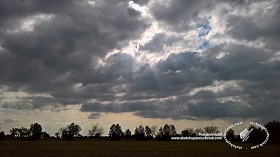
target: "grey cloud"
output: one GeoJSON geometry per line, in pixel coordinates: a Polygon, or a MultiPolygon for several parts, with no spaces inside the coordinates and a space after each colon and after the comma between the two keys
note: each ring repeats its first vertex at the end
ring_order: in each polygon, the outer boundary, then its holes
{"type": "Polygon", "coordinates": [[[151,0],[134,0],[134,2],[142,6],[143,5],[147,5],[150,1],[151,0]]]}
{"type": "Polygon", "coordinates": [[[233,37],[239,39],[243,39],[251,41],[260,40],[265,44],[266,48],[276,51],[280,49],[278,42],[280,41],[279,36],[280,32],[278,28],[279,28],[280,24],[279,20],[275,20],[280,16],[280,5],[279,1],[260,1],[256,2],[252,1],[247,1],[242,3],[242,5],[237,5],[233,3],[233,9],[248,8],[252,10],[255,9],[253,14],[230,15],[226,16],[228,27],[227,33],[233,37]],[[264,6],[260,8],[256,7],[258,3],[264,5],[264,6]],[[271,8],[268,11],[267,8],[271,8]]]}
{"type": "Polygon", "coordinates": [[[21,102],[2,102],[2,103],[1,107],[6,108],[21,110],[24,110],[29,109],[29,110],[33,109],[33,105],[29,102],[23,102],[19,101],[21,102]]]}
{"type": "Polygon", "coordinates": [[[170,1],[169,3],[163,2],[164,3],[157,2],[159,3],[154,3],[151,8],[153,15],[157,20],[162,22],[160,26],[170,28],[177,31],[184,31],[189,29],[190,28],[190,21],[192,20],[196,21],[196,20],[200,21],[201,20],[199,16],[198,16],[202,10],[203,11],[207,12],[207,10],[209,10],[213,9],[214,3],[207,1],[201,0],[203,1],[189,0],[188,1],[182,0],[178,0],[174,1],[170,1]]]}
{"type": "Polygon", "coordinates": [[[128,94],[132,93],[134,95],[142,95],[140,94],[147,96],[144,98],[149,98],[149,96],[156,97],[165,97],[171,95],[176,95],[187,87],[191,88],[204,86],[212,84],[213,81],[205,66],[202,59],[196,53],[188,52],[184,52],[177,54],[171,54],[166,60],[160,61],[156,64],[154,68],[152,68],[148,65],[142,66],[139,70],[134,73],[130,86],[128,94]],[[209,74],[207,78],[203,76],[209,74]]]}
{"type": "Polygon", "coordinates": [[[207,62],[207,66],[208,70],[217,75],[218,79],[225,80],[229,80],[234,79],[232,80],[245,79],[251,79],[255,80],[259,79],[262,80],[267,79],[271,79],[275,73],[274,74],[272,69],[272,74],[270,68],[274,65],[265,64],[264,62],[268,60],[273,54],[273,53],[263,51],[265,50],[250,47],[246,46],[237,45],[233,45],[229,44],[224,46],[225,47],[220,50],[225,52],[229,52],[229,54],[224,56],[222,59],[218,59],[214,57],[210,58],[207,62]],[[272,77],[267,77],[267,76],[271,76],[272,77]]]}
{"type": "MultiPolygon", "coordinates": [[[[269,97],[262,92],[263,90],[270,91],[276,95],[277,90],[275,84],[278,84],[278,74],[277,70],[280,63],[262,63],[270,58],[273,54],[265,52],[263,50],[245,46],[227,45],[219,45],[219,47],[210,49],[204,53],[211,53],[215,50],[229,52],[229,54],[219,60],[209,54],[208,58],[199,57],[199,53],[186,52],[177,54],[172,54],[165,60],[158,62],[154,69],[147,65],[142,67],[136,73],[132,73],[133,77],[125,96],[119,98],[122,100],[132,100],[139,99],[138,103],[133,102],[104,104],[100,103],[90,104],[84,104],[80,111],[87,112],[91,111],[100,112],[132,112],[136,115],[149,118],[161,118],[186,119],[203,118],[207,119],[224,118],[255,118],[261,115],[264,117],[269,117],[270,110],[262,111],[268,106],[264,105],[265,101],[257,101],[257,97],[263,96],[263,100],[269,100],[269,97]],[[241,89],[230,87],[226,87],[222,92],[215,94],[212,92],[199,92],[192,96],[187,96],[182,93],[188,93],[191,89],[199,87],[210,86],[216,80],[222,80],[227,81],[234,80],[239,84],[241,89]],[[174,95],[178,97],[173,100],[161,101],[159,98],[174,95]],[[240,100],[227,100],[223,102],[219,99],[229,98],[236,97],[240,100]],[[148,103],[141,101],[149,98],[157,98],[148,103]],[[142,104],[146,108],[140,108],[142,104]],[[258,91],[263,93],[252,93],[258,91]]],[[[271,106],[277,102],[278,98],[274,97],[274,100],[267,101],[271,106]]]]}
{"type": "Polygon", "coordinates": [[[204,86],[212,84],[213,80],[211,74],[207,71],[206,66],[203,59],[197,55],[199,55],[198,53],[186,52],[181,52],[183,53],[176,54],[172,54],[165,60],[157,64],[157,67],[159,71],[161,78],[162,85],[170,85],[168,89],[177,88],[177,90],[179,90],[185,87],[197,87],[204,86]],[[203,76],[207,76],[208,75],[207,79],[203,76]]]}
{"type": "Polygon", "coordinates": [[[166,21],[166,22],[174,24],[174,23],[181,22],[186,22],[185,19],[187,20],[198,14],[198,11],[195,6],[202,3],[203,2],[193,1],[189,1],[179,0],[177,1],[170,1],[170,3],[169,4],[161,3],[157,3],[153,6],[152,10],[154,15],[157,19],[166,21]]]}
{"type": "Polygon", "coordinates": [[[129,15],[133,17],[133,16],[137,16],[136,17],[141,15],[141,12],[138,11],[132,8],[128,8],[127,10],[129,15]]]}
{"type": "Polygon", "coordinates": [[[102,115],[101,114],[97,112],[95,112],[91,113],[88,117],[90,119],[99,119],[102,115]]]}
{"type": "Polygon", "coordinates": [[[83,104],[80,110],[84,112],[92,111],[97,112],[111,112],[115,113],[124,112],[131,112],[145,110],[151,110],[156,109],[153,103],[154,102],[146,101],[136,101],[132,102],[120,102],[102,103],[97,103],[99,102],[93,103],[89,103],[83,104]]]}
{"type": "Polygon", "coordinates": [[[143,45],[142,44],[139,48],[140,52],[142,50],[147,50],[148,52],[155,53],[162,53],[163,49],[164,51],[164,46],[171,46],[175,43],[181,40],[184,40],[174,36],[168,37],[166,34],[162,33],[157,33],[159,34],[155,34],[151,40],[143,45]]]}
{"type": "Polygon", "coordinates": [[[210,117],[214,119],[216,118],[235,117],[245,117],[250,118],[248,117],[253,116],[252,111],[247,105],[241,102],[229,101],[224,102],[224,103],[217,100],[217,98],[220,98],[219,94],[214,94],[213,92],[207,91],[203,91],[194,95],[193,97],[195,101],[191,102],[189,106],[188,107],[189,112],[195,117],[209,118],[210,117]]]}
{"type": "Polygon", "coordinates": [[[137,63],[135,61],[130,55],[122,53],[118,53],[109,57],[106,62],[107,64],[101,67],[93,73],[93,75],[90,80],[89,83],[95,83],[110,82],[116,80],[121,77],[126,80],[131,80],[133,76],[133,68],[137,68],[135,67],[137,63]]]}
{"type": "Polygon", "coordinates": [[[20,122],[16,119],[12,118],[8,117],[10,118],[6,118],[0,123],[4,124],[8,124],[20,122]]]}
{"type": "MultiPolygon", "coordinates": [[[[263,27],[256,26],[252,20],[230,15],[230,10],[224,10],[221,18],[225,18],[229,23],[227,32],[230,36],[238,39],[255,40],[261,39],[265,42],[265,47],[273,51],[268,51],[261,48],[254,48],[248,44],[241,45],[234,43],[226,43],[215,45],[201,53],[183,52],[176,54],[172,54],[165,60],[159,61],[153,68],[149,65],[145,65],[131,75],[135,76],[128,82],[127,94],[119,99],[126,100],[137,100],[143,104],[142,99],[155,98],[146,108],[135,108],[130,101],[124,104],[84,104],[80,111],[121,112],[132,112],[136,115],[144,117],[153,118],[194,119],[195,118],[211,119],[222,118],[258,118],[264,120],[279,119],[276,113],[279,98],[277,97],[279,82],[279,61],[268,61],[276,55],[277,46],[271,47],[268,41],[277,42],[277,33],[269,29],[275,27],[269,26],[278,23],[270,21],[263,27]],[[195,88],[209,86],[211,86],[215,80],[222,81],[235,81],[240,87],[236,89],[232,87],[228,87],[219,93],[215,93],[208,91],[201,91],[192,96],[184,95],[195,88]],[[173,100],[161,101],[161,97],[167,97],[173,95],[177,98],[173,100]],[[216,55],[221,52],[228,53],[222,58],[217,60],[216,55]]],[[[196,16],[200,7],[207,10],[212,8],[213,4],[198,2],[194,2],[189,5],[187,1],[171,1],[171,4],[166,6],[160,5],[156,6],[152,6],[152,12],[156,19],[180,32],[186,28],[189,19],[199,20],[196,16]],[[192,7],[188,11],[187,7],[192,7]]],[[[156,51],[160,52],[163,44],[166,40],[164,35],[160,34],[148,43],[139,47],[151,52],[156,51]]],[[[230,3],[230,6],[243,8],[242,4],[230,3]]],[[[276,19],[273,14],[272,19],[276,19]]],[[[258,15],[253,18],[258,18],[258,15]]]]}
{"type": "MultiPolygon", "coordinates": [[[[49,93],[54,96],[69,95],[65,97],[77,94],[72,92],[69,87],[80,82],[86,84],[89,82],[92,74],[98,74],[93,67],[97,65],[97,60],[105,55],[109,50],[120,47],[131,39],[136,37],[145,29],[146,24],[137,18],[129,16],[127,10],[128,5],[127,1],[122,2],[108,1],[97,1],[95,6],[90,6],[84,1],[47,1],[13,1],[14,5],[12,10],[17,10],[10,14],[11,7],[5,2],[1,0],[1,13],[1,20],[5,24],[9,24],[9,21],[18,21],[30,16],[42,13],[55,15],[52,19],[34,25],[33,31],[27,32],[8,33],[7,29],[15,29],[15,27],[10,27],[5,25],[1,25],[1,29],[5,32],[1,38],[1,64],[0,72],[1,76],[0,83],[9,86],[11,90],[18,90],[24,87],[25,91],[37,93],[35,92],[49,93]]],[[[89,97],[78,94],[78,97],[89,97]]],[[[83,93],[87,95],[93,95],[90,93],[83,93]]],[[[113,72],[115,69],[109,69],[113,72]]],[[[90,92],[89,89],[84,91],[90,92]]],[[[87,100],[79,100],[82,102],[87,100]]]]}

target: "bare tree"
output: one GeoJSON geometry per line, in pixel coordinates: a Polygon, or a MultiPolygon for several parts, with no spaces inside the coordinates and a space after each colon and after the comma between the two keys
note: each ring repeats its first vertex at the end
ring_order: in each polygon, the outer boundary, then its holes
{"type": "Polygon", "coordinates": [[[104,132],[104,129],[98,124],[94,124],[96,125],[93,125],[91,130],[88,130],[88,135],[90,136],[101,137],[104,132]]]}
{"type": "Polygon", "coordinates": [[[170,124],[170,136],[176,136],[177,132],[176,131],[176,127],[172,124],[170,124]]]}
{"type": "Polygon", "coordinates": [[[204,132],[207,133],[211,134],[215,134],[219,133],[218,127],[214,126],[207,126],[204,128],[204,132]]]}
{"type": "Polygon", "coordinates": [[[145,131],[146,137],[148,140],[153,138],[152,130],[151,127],[147,126],[145,126],[145,131]]]}
{"type": "Polygon", "coordinates": [[[157,126],[151,126],[152,136],[156,136],[157,132],[157,126]]]}
{"type": "Polygon", "coordinates": [[[195,132],[197,135],[201,133],[202,134],[204,134],[205,133],[203,129],[199,128],[195,129],[195,132]]]}

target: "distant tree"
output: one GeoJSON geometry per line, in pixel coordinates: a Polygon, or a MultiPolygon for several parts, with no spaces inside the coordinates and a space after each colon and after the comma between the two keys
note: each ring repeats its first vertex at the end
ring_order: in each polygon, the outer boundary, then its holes
{"type": "Polygon", "coordinates": [[[120,140],[120,138],[122,134],[123,133],[120,125],[118,124],[113,124],[110,128],[109,133],[109,137],[113,140],[120,140]]]}
{"type": "MultiPolygon", "coordinates": [[[[85,137],[83,135],[79,134],[76,136],[75,137],[81,138],[85,137]]],[[[95,135],[98,137],[100,137],[100,135],[95,135]]]]}
{"type": "Polygon", "coordinates": [[[163,129],[164,128],[160,127],[158,132],[156,136],[156,139],[159,140],[163,140],[163,136],[164,134],[163,129]]]}
{"type": "Polygon", "coordinates": [[[125,132],[121,131],[121,138],[124,138],[124,133],[125,132]]]}
{"type": "Polygon", "coordinates": [[[170,136],[176,136],[177,135],[176,128],[173,124],[168,125],[170,126],[170,136]]]}
{"type": "Polygon", "coordinates": [[[204,134],[205,133],[203,129],[199,128],[198,128],[194,131],[196,134],[196,135],[200,134],[204,134]]]}
{"type": "Polygon", "coordinates": [[[68,125],[66,129],[72,134],[75,136],[73,137],[75,137],[79,136],[79,132],[83,129],[78,125],[73,124],[75,123],[70,123],[72,124],[68,125]]]}
{"type": "Polygon", "coordinates": [[[30,129],[24,128],[26,127],[23,127],[19,128],[12,128],[10,131],[10,133],[11,137],[15,137],[26,138],[31,136],[31,133],[30,129]]]}
{"type": "Polygon", "coordinates": [[[32,138],[37,139],[41,137],[42,133],[42,129],[41,125],[36,122],[36,123],[30,125],[30,129],[31,137],[34,137],[32,138]]]}
{"type": "Polygon", "coordinates": [[[191,128],[187,128],[183,130],[182,129],[181,136],[186,137],[192,137],[196,136],[196,135],[195,131],[191,128]]]}
{"type": "Polygon", "coordinates": [[[232,142],[235,141],[234,129],[233,131],[233,129],[229,129],[226,134],[227,141],[228,140],[232,142]]]}
{"type": "Polygon", "coordinates": [[[68,141],[72,141],[74,138],[74,134],[69,131],[68,129],[64,128],[64,130],[63,128],[61,132],[61,136],[64,140],[68,141]]]}
{"type": "Polygon", "coordinates": [[[18,128],[18,131],[20,135],[20,137],[25,138],[26,138],[31,136],[31,132],[30,129],[28,129],[24,127],[20,128],[18,128]]]}
{"type": "Polygon", "coordinates": [[[78,133],[80,132],[82,128],[78,125],[76,125],[73,123],[71,123],[71,124],[66,127],[67,128],[62,128],[60,129],[61,135],[62,138],[68,141],[71,141],[75,138],[73,137],[77,137],[81,134],[78,133]]]}
{"type": "Polygon", "coordinates": [[[55,137],[58,138],[60,138],[60,132],[56,132],[58,133],[55,133],[55,137]]]}
{"type": "Polygon", "coordinates": [[[156,136],[157,132],[157,126],[151,126],[152,136],[156,136]]]}
{"type": "Polygon", "coordinates": [[[256,143],[261,143],[265,140],[266,136],[266,132],[262,129],[259,127],[253,126],[255,125],[250,125],[249,128],[249,130],[253,129],[250,134],[248,139],[247,142],[256,143]]]}
{"type": "Polygon", "coordinates": [[[189,135],[189,133],[187,129],[185,129],[181,131],[181,136],[184,137],[188,137],[189,135]]]}
{"type": "Polygon", "coordinates": [[[266,124],[265,125],[265,126],[267,129],[270,135],[268,142],[269,143],[276,144],[280,144],[280,122],[278,121],[272,120],[274,121],[271,121],[266,124]]]}
{"type": "Polygon", "coordinates": [[[0,133],[0,141],[4,139],[5,135],[5,134],[2,130],[0,133]]]}
{"type": "Polygon", "coordinates": [[[145,130],[146,138],[149,140],[153,138],[153,135],[151,127],[147,126],[145,126],[145,130]]]}
{"type": "Polygon", "coordinates": [[[170,129],[170,126],[167,124],[165,124],[163,128],[163,134],[166,136],[170,136],[170,131],[171,133],[170,129]]]}
{"type": "Polygon", "coordinates": [[[162,127],[160,127],[159,131],[156,137],[157,140],[171,140],[171,136],[176,136],[177,132],[176,134],[176,129],[174,125],[170,125],[166,124],[162,127]]]}
{"type": "Polygon", "coordinates": [[[93,125],[91,130],[89,130],[88,135],[91,136],[97,137],[101,137],[104,132],[104,129],[103,128],[98,125],[100,124],[96,124],[94,125],[93,125]]]}
{"type": "Polygon", "coordinates": [[[42,132],[42,138],[51,138],[51,136],[46,132],[42,132]]]}
{"type": "Polygon", "coordinates": [[[136,140],[144,140],[145,138],[145,128],[141,125],[138,126],[140,127],[136,127],[135,131],[134,136],[136,140]]]}
{"type": "Polygon", "coordinates": [[[204,132],[210,134],[215,134],[219,133],[218,127],[214,126],[207,126],[204,128],[204,132]]]}
{"type": "Polygon", "coordinates": [[[17,128],[12,128],[10,131],[11,138],[12,137],[20,137],[19,129],[17,128]]]}
{"type": "Polygon", "coordinates": [[[125,136],[126,140],[129,140],[131,137],[131,132],[128,128],[124,133],[124,138],[125,136]]]}

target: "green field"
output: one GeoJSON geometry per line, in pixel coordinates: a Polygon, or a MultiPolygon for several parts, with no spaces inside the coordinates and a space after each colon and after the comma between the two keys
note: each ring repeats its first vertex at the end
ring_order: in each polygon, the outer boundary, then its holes
{"type": "Polygon", "coordinates": [[[280,157],[280,146],[274,145],[266,145],[263,147],[253,150],[237,150],[232,148],[228,145],[221,141],[205,142],[207,141],[0,141],[0,157],[72,157],[88,157],[101,156],[134,157],[150,156],[161,157],[170,156],[177,157],[175,156],[196,157],[206,156],[213,157],[249,157],[253,156],[264,157],[264,156],[271,157],[280,157]]]}

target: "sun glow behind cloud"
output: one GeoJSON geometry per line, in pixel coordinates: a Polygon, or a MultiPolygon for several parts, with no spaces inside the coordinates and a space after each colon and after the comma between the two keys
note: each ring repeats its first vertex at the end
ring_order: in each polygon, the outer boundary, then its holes
{"type": "Polygon", "coordinates": [[[29,32],[33,31],[35,25],[40,23],[41,22],[51,20],[54,16],[55,15],[41,14],[36,14],[38,15],[34,15],[26,18],[22,20],[21,20],[20,24],[17,29],[11,30],[6,31],[9,33],[29,32]]]}

